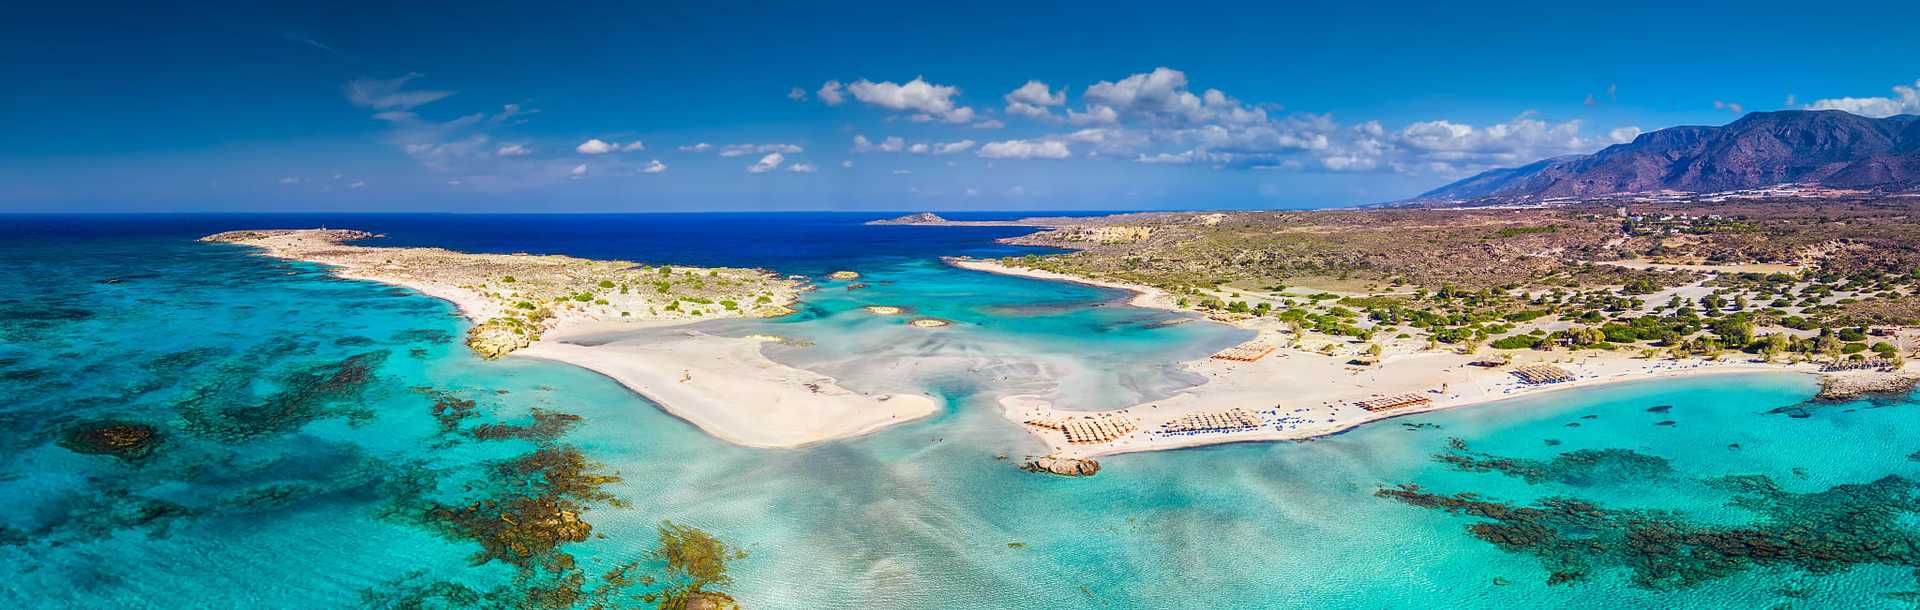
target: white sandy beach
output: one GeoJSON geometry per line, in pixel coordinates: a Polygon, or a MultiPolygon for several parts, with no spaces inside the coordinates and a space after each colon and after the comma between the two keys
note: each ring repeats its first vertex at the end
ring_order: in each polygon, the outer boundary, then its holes
{"type": "Polygon", "coordinates": [[[563,362],[601,373],[659,404],[663,409],[730,443],[754,447],[793,447],[860,435],[935,413],[940,408],[933,397],[917,394],[864,394],[841,387],[833,378],[777,363],[760,352],[766,338],[734,338],[711,335],[670,325],[650,325],[658,331],[621,339],[620,334],[649,327],[638,323],[611,322],[579,327],[576,332],[546,337],[514,355],[563,362]]]}
{"type": "MultiPolygon", "coordinates": [[[[1813,364],[1758,363],[1739,358],[1716,360],[1643,359],[1624,352],[1517,352],[1509,366],[1483,368],[1469,364],[1482,357],[1446,351],[1414,351],[1401,345],[1373,365],[1350,365],[1351,355],[1328,356],[1310,351],[1282,347],[1253,363],[1206,358],[1185,363],[1182,368],[1205,377],[1206,382],[1166,398],[1109,411],[1058,410],[1046,400],[1032,395],[1011,395],[999,400],[1006,418],[1019,423],[1087,416],[1127,418],[1136,429],[1105,444],[1071,444],[1062,431],[1028,424],[1026,428],[1048,446],[1052,456],[1079,458],[1237,442],[1307,439],[1394,417],[1577,388],[1648,379],[1744,372],[1817,372],[1813,364]],[[1228,432],[1161,432],[1162,425],[1187,415],[1223,413],[1240,408],[1265,420],[1261,426],[1228,432]],[[1574,380],[1529,386],[1508,372],[1514,367],[1537,363],[1552,364],[1573,373],[1574,380]],[[1371,412],[1353,404],[1357,401],[1409,393],[1432,401],[1421,406],[1371,412]]],[[[1047,280],[1068,281],[1135,292],[1131,305],[1178,310],[1174,297],[1158,289],[1007,266],[993,261],[949,259],[948,263],[967,269],[1047,280]]],[[[1256,319],[1234,324],[1258,332],[1256,340],[1274,346],[1289,345],[1290,335],[1268,320],[1256,319]]]]}

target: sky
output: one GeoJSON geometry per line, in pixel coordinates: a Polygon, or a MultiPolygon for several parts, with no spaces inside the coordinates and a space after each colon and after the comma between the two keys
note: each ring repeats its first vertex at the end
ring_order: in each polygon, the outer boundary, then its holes
{"type": "Polygon", "coordinates": [[[0,212],[393,211],[508,212],[1264,209],[1347,206],[1405,198],[1482,170],[1595,151],[1665,126],[1723,124],[1753,111],[1830,107],[1874,116],[1920,112],[1920,3],[1849,3],[1844,10],[1811,10],[1803,3],[1329,3],[1317,6],[1241,3],[688,3],[205,3],[192,6],[66,2],[13,8],[0,24],[0,212]]]}

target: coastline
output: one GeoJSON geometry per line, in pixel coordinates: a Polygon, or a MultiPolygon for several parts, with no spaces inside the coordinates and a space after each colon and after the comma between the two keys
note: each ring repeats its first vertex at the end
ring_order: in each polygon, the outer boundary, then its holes
{"type": "Polygon", "coordinates": [[[1009,266],[992,260],[960,257],[943,257],[943,262],[955,267],[976,271],[1041,280],[1065,282],[1097,287],[1128,291],[1134,295],[1126,302],[1129,306],[1176,311],[1185,311],[1179,307],[1177,298],[1161,289],[1148,286],[1096,279],[1055,272],[1009,266]]]}
{"type": "MultiPolygon", "coordinates": [[[[512,313],[504,303],[520,297],[510,294],[488,295],[460,281],[444,267],[483,261],[495,266],[509,264],[522,276],[515,285],[535,284],[545,274],[589,264],[625,271],[635,264],[623,261],[596,261],[559,256],[472,254],[433,248],[386,248],[343,244],[374,235],[351,231],[301,230],[222,238],[238,231],[202,239],[244,245],[267,257],[321,264],[336,278],[386,283],[454,304],[457,313],[473,324],[467,344],[484,357],[517,356],[563,363],[599,373],[712,436],[737,445],[761,448],[790,448],[864,435],[888,426],[928,416],[940,410],[935,398],[921,394],[871,394],[848,390],[832,378],[775,362],[762,353],[760,344],[770,338],[731,338],[680,328],[710,319],[786,313],[802,288],[786,279],[765,289],[777,297],[757,311],[726,309],[709,318],[655,308],[640,318],[613,315],[626,291],[581,307],[571,302],[542,322],[534,337],[516,336],[506,348],[490,353],[497,343],[478,344],[476,336],[493,321],[512,313]],[[645,343],[623,335],[653,339],[645,343]]],[[[661,267],[704,278],[745,270],[661,267]]]]}
{"type": "MultiPolygon", "coordinates": [[[[1113,410],[1083,411],[1060,409],[1033,395],[1013,395],[1000,398],[1003,416],[1026,429],[1048,448],[1050,457],[1082,460],[1103,456],[1241,442],[1300,441],[1326,436],[1387,419],[1565,391],[1640,381],[1734,373],[1820,374],[1816,365],[1704,359],[1650,360],[1618,352],[1563,353],[1527,351],[1513,353],[1511,364],[1486,369],[1472,364],[1479,356],[1411,348],[1404,343],[1395,345],[1377,364],[1356,366],[1342,358],[1288,347],[1278,347],[1273,354],[1250,362],[1205,358],[1182,363],[1182,368],[1205,377],[1206,381],[1168,397],[1113,410]],[[1076,417],[1124,423],[1128,431],[1105,442],[1072,444],[1057,424],[1076,417]],[[1260,425],[1228,430],[1168,433],[1165,427],[1185,418],[1221,416],[1241,411],[1260,419],[1260,425]],[[1526,385],[1511,373],[1512,368],[1536,364],[1558,366],[1574,376],[1560,383],[1526,385]],[[1421,405],[1372,412],[1356,405],[1361,401],[1409,394],[1428,401],[1421,405]]],[[[971,270],[1043,280],[1064,281],[1133,292],[1130,305],[1180,311],[1173,296],[1156,288],[1009,266],[995,261],[949,258],[948,264],[971,270]]],[[[1293,335],[1264,319],[1214,321],[1257,332],[1255,341],[1272,346],[1287,346],[1293,335]]]]}

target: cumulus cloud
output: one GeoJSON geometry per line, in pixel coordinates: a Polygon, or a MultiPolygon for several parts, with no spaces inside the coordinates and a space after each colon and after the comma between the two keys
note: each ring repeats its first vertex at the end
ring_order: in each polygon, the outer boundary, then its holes
{"type": "Polygon", "coordinates": [[[1614,143],[1627,143],[1632,141],[1643,132],[1638,126],[1627,126],[1614,129],[1609,132],[1609,139],[1614,143]]]}
{"type": "Polygon", "coordinates": [[[667,165],[656,159],[651,161],[639,171],[643,173],[652,174],[664,173],[668,169],[667,165]]]}
{"type": "Polygon", "coordinates": [[[1269,117],[1264,109],[1248,106],[1216,89],[1208,89],[1197,95],[1188,90],[1188,81],[1184,72],[1160,66],[1149,73],[1131,75],[1116,82],[1102,81],[1088,87],[1083,96],[1088,111],[1081,113],[1084,123],[1111,122],[1126,118],[1162,125],[1187,126],[1211,123],[1246,124],[1265,122],[1269,117]]]}
{"type": "Polygon", "coordinates": [[[452,95],[452,91],[422,90],[405,90],[407,83],[421,76],[416,72],[401,77],[390,79],[358,79],[347,82],[347,97],[353,105],[384,112],[406,112],[415,108],[452,95]]]}
{"type": "Polygon", "coordinates": [[[706,152],[714,148],[712,144],[704,142],[701,142],[693,145],[685,145],[678,147],[678,151],[699,153],[706,152]]]}
{"type": "Polygon", "coordinates": [[[785,159],[784,155],[778,152],[774,152],[766,155],[757,162],[747,168],[747,171],[751,173],[764,173],[772,171],[779,167],[784,163],[785,159]]]}
{"type": "Polygon", "coordinates": [[[850,160],[843,160],[840,165],[843,168],[851,168],[855,165],[853,161],[849,159],[850,160]]]}
{"type": "Polygon", "coordinates": [[[1010,115],[1017,115],[1045,119],[1057,118],[1050,112],[1049,107],[1065,105],[1066,93],[1064,89],[1057,92],[1051,90],[1043,81],[1031,80],[1003,97],[1006,103],[1005,112],[1010,115]]]}
{"type": "Polygon", "coordinates": [[[942,121],[952,123],[968,123],[974,119],[973,108],[958,105],[953,99],[961,92],[957,87],[937,85],[918,77],[902,85],[887,81],[877,83],[862,79],[846,86],[846,90],[861,102],[890,110],[914,113],[911,118],[916,121],[942,121]]]}
{"type": "Polygon", "coordinates": [[[805,90],[799,87],[791,88],[786,97],[791,100],[798,101],[805,101],[808,96],[805,90]]]}
{"type": "Polygon", "coordinates": [[[794,173],[813,173],[817,171],[817,167],[810,163],[804,162],[796,162],[788,167],[788,171],[794,173]]]}
{"type": "Polygon", "coordinates": [[[595,155],[607,154],[614,150],[614,145],[598,139],[590,139],[577,146],[575,150],[580,154],[595,155]]]}
{"type": "Polygon", "coordinates": [[[903,138],[890,136],[878,143],[873,142],[863,135],[855,135],[853,139],[852,152],[859,153],[885,153],[900,152],[906,149],[906,144],[903,138]]]}
{"type": "Polygon", "coordinates": [[[497,148],[495,155],[502,157],[510,157],[525,156],[531,154],[532,150],[521,144],[508,144],[497,148]]]}
{"type": "Polygon", "coordinates": [[[816,96],[824,103],[829,106],[837,106],[844,102],[845,98],[843,85],[838,80],[828,80],[816,92],[816,96]]]}
{"type": "Polygon", "coordinates": [[[582,143],[575,148],[577,153],[591,155],[601,155],[616,152],[632,152],[645,150],[644,143],[638,140],[625,143],[603,141],[594,137],[582,143]]]}
{"type": "Polygon", "coordinates": [[[970,127],[978,129],[999,129],[1005,127],[1005,123],[997,119],[988,119],[973,123],[970,127]]]}
{"type": "MultiPolygon", "coordinates": [[[[1840,110],[1868,117],[1879,118],[1903,114],[1920,114],[1920,80],[1916,80],[1913,86],[1897,85],[1892,88],[1894,95],[1889,97],[1866,97],[1862,98],[1846,97],[1815,100],[1807,108],[1818,110],[1840,110]]],[[[1788,96],[1790,106],[1792,97],[1788,96]]]]}
{"type": "Polygon", "coordinates": [[[752,154],[761,154],[777,152],[784,154],[795,154],[803,152],[803,148],[797,145],[781,143],[768,143],[766,144],[733,144],[720,147],[718,155],[722,157],[734,157],[752,154]]]}
{"type": "Polygon", "coordinates": [[[583,163],[575,166],[569,172],[571,178],[578,179],[587,175],[589,170],[587,165],[583,163]]]}
{"type": "Polygon", "coordinates": [[[1000,159],[1062,159],[1071,156],[1071,152],[1066,143],[1058,140],[1009,140],[988,143],[982,146],[977,154],[982,157],[1000,159]]]}
{"type": "Polygon", "coordinates": [[[1744,107],[1741,103],[1727,102],[1720,100],[1713,100],[1714,108],[1727,110],[1736,115],[1744,114],[1744,107]]]}
{"type": "Polygon", "coordinates": [[[976,142],[969,139],[954,142],[940,143],[933,146],[932,153],[936,155],[944,155],[961,153],[974,147],[976,142]]]}

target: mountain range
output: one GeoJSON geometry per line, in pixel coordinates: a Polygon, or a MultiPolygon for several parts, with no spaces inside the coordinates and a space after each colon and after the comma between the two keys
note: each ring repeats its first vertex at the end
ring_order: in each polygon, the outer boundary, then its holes
{"type": "Polygon", "coordinates": [[[1784,184],[1811,184],[1825,187],[1901,191],[1920,189],[1920,116],[1908,115],[1874,118],[1833,110],[1794,110],[1751,113],[1725,126],[1679,126],[1641,134],[1630,142],[1611,146],[1592,154],[1555,157],[1519,167],[1490,170],[1435,189],[1410,200],[1416,202],[1595,196],[1667,190],[1706,193],[1752,189],[1784,184]]]}

